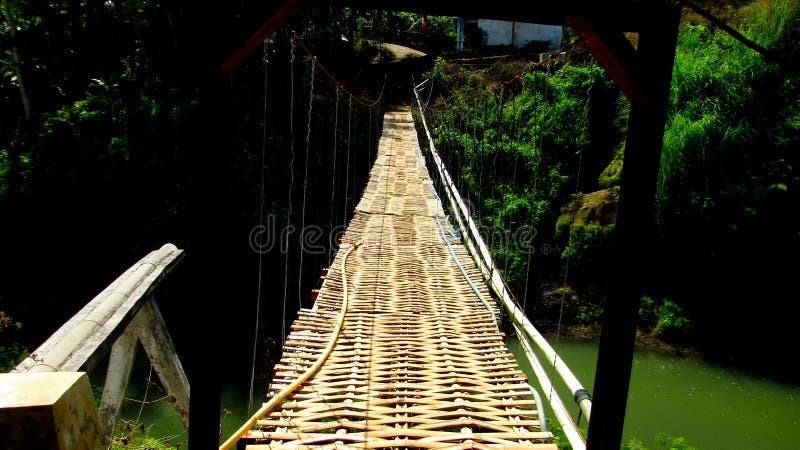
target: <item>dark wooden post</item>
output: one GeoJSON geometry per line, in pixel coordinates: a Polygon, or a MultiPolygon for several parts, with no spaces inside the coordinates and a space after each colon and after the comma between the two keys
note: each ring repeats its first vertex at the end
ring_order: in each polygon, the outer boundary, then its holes
{"type": "Polygon", "coordinates": [[[213,8],[202,2],[184,1],[180,11],[184,28],[180,66],[181,83],[188,89],[194,89],[197,103],[192,133],[187,137],[189,152],[187,156],[188,223],[187,270],[193,278],[186,294],[185,319],[192,324],[186,340],[190,343],[187,349],[188,358],[184,359],[191,388],[188,439],[190,448],[197,450],[216,450],[219,445],[222,374],[224,367],[221,358],[227,325],[233,314],[230,310],[229,273],[225,270],[226,262],[232,260],[235,237],[231,228],[231,202],[226,186],[220,186],[220,180],[228,179],[225,172],[233,155],[226,139],[228,132],[225,114],[227,110],[226,85],[230,84],[229,76],[222,75],[218,69],[230,24],[217,8],[213,8]]]}
{"type": "Polygon", "coordinates": [[[587,448],[591,450],[620,448],[629,387],[639,305],[642,294],[652,269],[654,230],[654,202],[674,58],[680,8],[676,6],[659,6],[648,10],[641,25],[635,67],[636,81],[644,97],[632,102],[623,165],[619,211],[616,227],[615,254],[618,258],[615,275],[610,281],[597,364],[592,415],[589,427],[587,448]]]}
{"type": "Polygon", "coordinates": [[[190,384],[191,388],[190,407],[189,446],[193,449],[217,449],[219,444],[222,377],[224,369],[224,354],[226,334],[234,317],[233,305],[228,286],[230,282],[230,272],[226,270],[226,263],[235,257],[235,231],[232,227],[232,218],[236,212],[231,209],[232,202],[224,186],[219,185],[219,179],[226,179],[225,170],[233,154],[223,136],[230,132],[222,125],[225,120],[219,113],[228,110],[222,97],[219,80],[212,79],[201,85],[198,103],[199,128],[196,133],[190,165],[193,176],[197,177],[192,186],[189,216],[194,229],[190,230],[192,247],[186,251],[190,258],[193,275],[197,277],[192,283],[187,300],[186,317],[192,324],[189,353],[191,365],[190,384]]]}

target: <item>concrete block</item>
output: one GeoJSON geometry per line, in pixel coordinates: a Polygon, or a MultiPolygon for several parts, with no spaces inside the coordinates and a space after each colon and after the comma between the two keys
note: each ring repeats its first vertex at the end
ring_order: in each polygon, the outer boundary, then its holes
{"type": "Polygon", "coordinates": [[[97,410],[88,379],[84,372],[53,372],[51,373],[16,373],[0,374],[0,449],[75,450],[91,450],[104,448],[97,410]]]}

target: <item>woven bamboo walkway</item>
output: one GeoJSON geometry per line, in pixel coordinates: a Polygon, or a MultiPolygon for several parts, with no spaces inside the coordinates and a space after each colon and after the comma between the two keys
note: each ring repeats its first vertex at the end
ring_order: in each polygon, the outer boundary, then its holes
{"type": "MultiPolygon", "coordinates": [[[[525,377],[504,344],[490,314],[457,267],[436,221],[437,210],[444,225],[442,206],[430,190],[428,176],[418,156],[419,146],[409,109],[386,113],[379,150],[367,187],[342,240],[343,245],[323,283],[313,309],[301,311],[290,332],[270,392],[276,393],[292,382],[317,360],[332,332],[343,302],[341,263],[345,249],[359,240],[365,241],[346,260],[349,303],[345,322],[335,348],[321,370],[278,407],[258,422],[259,431],[248,431],[249,448],[557,448],[545,442],[552,434],[541,432],[536,408],[525,377]]],[[[486,300],[492,298],[479,272],[460,240],[448,235],[454,252],[486,300]]]]}

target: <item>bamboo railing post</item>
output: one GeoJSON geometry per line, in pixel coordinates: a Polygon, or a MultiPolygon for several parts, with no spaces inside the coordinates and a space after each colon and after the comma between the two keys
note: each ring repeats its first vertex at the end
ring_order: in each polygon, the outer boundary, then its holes
{"type": "Polygon", "coordinates": [[[112,347],[109,357],[109,362],[99,410],[101,426],[106,444],[110,444],[119,415],[120,408],[128,385],[136,351],[137,333],[129,326],[115,342],[112,347]]]}
{"type": "MultiPolygon", "coordinates": [[[[182,257],[183,251],[170,244],[166,244],[143,258],[128,269],[63,325],[35,351],[12,371],[23,378],[36,373],[69,372],[90,372],[103,357],[110,357],[99,410],[100,426],[106,445],[110,445],[121,406],[129,380],[138,342],[140,342],[171,401],[178,411],[184,426],[188,428],[189,384],[162,316],[151,294],[166,274],[173,270],[182,257]]],[[[30,424],[10,423],[10,429],[28,429],[30,424]]]]}

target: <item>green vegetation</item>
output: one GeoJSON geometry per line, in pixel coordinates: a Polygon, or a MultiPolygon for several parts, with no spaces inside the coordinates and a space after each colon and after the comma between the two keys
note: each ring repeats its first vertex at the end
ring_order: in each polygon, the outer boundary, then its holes
{"type": "Polygon", "coordinates": [[[671,342],[685,343],[685,338],[690,329],[691,321],[683,315],[683,309],[677,304],[666,298],[660,300],[656,300],[648,296],[644,296],[641,300],[639,313],[640,323],[640,328],[651,337],[659,337],[671,342]]]}
{"type": "Polygon", "coordinates": [[[552,443],[558,446],[559,449],[568,450],[572,449],[572,448],[563,430],[557,420],[556,420],[551,417],[547,417],[547,429],[553,436],[552,443]]]}
{"type": "Polygon", "coordinates": [[[680,33],[671,94],[671,110],[665,134],[657,200],[663,255],[657,296],[669,297],[693,323],[691,336],[710,354],[741,361],[751,367],[776,373],[800,373],[800,366],[790,363],[791,369],[759,354],[756,343],[743,336],[715,336],[725,327],[731,329],[752,324],[770,324],[757,330],[764,342],[781,341],[792,327],[786,318],[798,312],[797,306],[781,300],[791,288],[792,269],[775,261],[800,249],[797,224],[790,212],[800,200],[799,156],[796,150],[800,144],[800,74],[796,49],[800,26],[797,0],[757,0],[738,10],[732,19],[743,33],[769,50],[774,58],[768,59],[706,24],[686,25],[680,33]],[[783,313],[775,315],[771,308],[749,307],[755,299],[777,299],[783,313]],[[687,292],[670,280],[682,280],[681,284],[698,288],[687,292]]]}
{"type": "Polygon", "coordinates": [[[378,39],[382,42],[386,42],[407,45],[428,53],[438,53],[452,48],[455,40],[455,18],[444,16],[427,16],[425,20],[426,26],[422,28],[422,16],[418,14],[389,11],[373,11],[344,8],[342,12],[342,22],[349,25],[344,31],[352,41],[362,44],[367,39],[378,39]]]}
{"type": "MultiPolygon", "coordinates": [[[[583,195],[577,189],[592,186],[608,164],[614,151],[622,146],[624,131],[613,128],[627,113],[627,103],[621,101],[607,75],[583,54],[571,54],[571,62],[559,57],[548,67],[517,77],[520,71],[530,72],[522,63],[498,65],[480,72],[438,59],[431,75],[442,97],[430,105],[430,111],[437,147],[458,181],[459,189],[473,204],[473,217],[480,223],[489,238],[495,260],[518,297],[539,298],[544,308],[552,308],[562,298],[561,291],[545,288],[557,284],[567,260],[571,261],[573,277],[580,274],[584,284],[572,285],[580,292],[562,296],[569,302],[568,311],[586,321],[596,320],[602,310],[602,290],[595,287],[605,276],[606,262],[614,228],[616,194],[613,188],[598,195],[583,195]],[[604,124],[609,115],[617,118],[613,124],[604,124]]],[[[546,327],[553,317],[539,314],[540,325],[546,327]]]]}
{"type": "Polygon", "coordinates": [[[521,67],[498,66],[487,71],[475,71],[438,59],[431,74],[440,97],[430,107],[434,139],[438,149],[456,178],[459,188],[473,205],[473,216],[487,232],[497,264],[504,269],[507,282],[522,293],[530,257],[538,258],[540,244],[552,243],[556,236],[556,220],[560,214],[559,206],[567,202],[575,191],[576,175],[583,156],[583,149],[589,145],[589,122],[586,118],[590,87],[599,85],[604,89],[611,89],[609,81],[600,68],[591,64],[577,65],[558,63],[552,74],[533,71],[516,80],[512,77],[521,67]],[[522,235],[517,231],[528,229],[527,235],[522,235]],[[506,87],[500,88],[501,82],[510,82],[506,87]]]}
{"type": "Polygon", "coordinates": [[[22,324],[14,319],[0,309],[0,373],[9,372],[28,355],[28,351],[17,342],[12,342],[12,338],[7,337],[13,334],[22,328],[22,324]]]}
{"type": "MultiPolygon", "coordinates": [[[[377,134],[377,110],[353,105],[317,70],[312,131],[305,128],[311,74],[308,58],[297,48],[295,65],[290,69],[288,32],[281,31],[231,74],[219,75],[218,64],[242,44],[267,11],[251,3],[230,14],[183,2],[115,1],[89,3],[2,1],[0,36],[0,235],[4,256],[0,262],[0,310],[10,311],[35,333],[23,337],[19,323],[0,311],[0,370],[7,370],[83,304],[136,256],[168,240],[187,250],[189,265],[165,291],[164,314],[184,317],[184,327],[207,322],[209,313],[179,300],[230,298],[214,323],[230,348],[248,348],[252,340],[228,314],[251,307],[255,255],[245,242],[261,205],[283,225],[300,224],[300,186],[308,185],[308,224],[345,224],[366,176],[369,152],[377,134]],[[210,289],[199,267],[213,267],[222,287],[210,289]],[[265,135],[267,148],[261,180],[261,147],[265,135]],[[270,61],[266,93],[262,58],[270,61]],[[308,180],[300,180],[303,166],[309,166],[308,180]]],[[[726,12],[726,19],[775,55],[766,59],[703,21],[689,21],[680,32],[656,199],[658,211],[657,262],[647,295],[642,298],[640,335],[699,347],[711,356],[793,378],[800,372],[797,361],[774,357],[786,341],[799,310],[791,295],[795,266],[783,262],[800,250],[800,232],[792,214],[800,202],[800,80],[797,47],[800,19],[796,0],[755,0],[726,12]],[[751,328],[757,336],[731,332],[751,328]]],[[[629,104],[584,49],[578,46],[542,65],[517,60],[479,69],[437,58],[423,93],[437,146],[480,226],[508,283],[542,329],[554,324],[564,299],[565,324],[594,324],[603,316],[606,281],[615,268],[611,253],[629,104]]],[[[452,46],[453,18],[430,16],[424,31],[416,14],[307,7],[290,25],[327,68],[362,98],[376,99],[385,76],[369,65],[380,52],[375,41],[405,43],[435,55],[452,46]]],[[[306,255],[303,286],[291,286],[288,309],[295,311],[328,261],[325,256],[306,255]]],[[[289,270],[288,280],[299,278],[299,240],[291,241],[291,259],[276,251],[265,256],[264,274],[289,270]]],[[[121,445],[155,445],[137,422],[125,426],[121,445]]],[[[264,276],[265,292],[283,293],[283,276],[264,276]]],[[[177,345],[191,346],[190,332],[172,325],[177,345]]],[[[280,330],[275,310],[264,312],[264,330],[280,330]]],[[[663,438],[658,443],[669,448],[690,448],[681,439],[663,438]]],[[[270,354],[262,363],[264,380],[271,374],[270,354]]]]}
{"type": "MultiPolygon", "coordinates": [[[[738,228],[742,218],[759,214],[770,196],[793,192],[798,180],[790,160],[792,156],[788,150],[796,141],[800,125],[796,94],[797,74],[787,71],[790,60],[783,65],[771,62],[728,36],[705,25],[688,25],[681,31],[671,96],[672,112],[666,129],[659,187],[659,199],[662,211],[700,215],[713,220],[718,214],[733,230],[738,228]]],[[[763,45],[776,50],[789,45],[785,40],[796,34],[797,2],[789,0],[758,1],[744,10],[741,24],[749,35],[763,45]]],[[[781,58],[790,58],[795,55],[778,53],[781,58]]]]}
{"type": "MultiPolygon", "coordinates": [[[[660,448],[667,450],[698,450],[697,447],[689,445],[683,437],[673,437],[662,434],[656,435],[656,441],[660,448]]],[[[647,450],[647,447],[639,440],[635,438],[629,438],[622,443],[622,450],[647,450]]]]}
{"type": "Polygon", "coordinates": [[[147,429],[138,429],[136,430],[127,430],[126,433],[130,433],[132,437],[121,438],[113,443],[110,448],[113,450],[130,450],[134,449],[151,450],[165,450],[178,448],[182,447],[180,443],[171,444],[160,439],[147,436],[147,429]],[[141,436],[137,435],[137,432],[142,435],[141,436]]]}
{"type": "Polygon", "coordinates": [[[685,438],[681,437],[668,436],[662,433],[656,436],[656,440],[658,444],[666,449],[671,450],[697,450],[697,448],[691,445],[686,442],[685,438]]]}
{"type": "Polygon", "coordinates": [[[122,413],[116,425],[110,449],[118,450],[127,449],[150,449],[155,450],[180,448],[184,445],[183,435],[155,437],[151,431],[153,424],[146,424],[142,414],[148,409],[153,410],[166,402],[175,403],[175,396],[165,392],[157,382],[153,380],[154,374],[152,365],[150,367],[144,385],[144,390],[140,393],[141,398],[125,398],[123,402],[123,412],[128,403],[136,406],[128,410],[131,415],[127,417],[122,413]]]}
{"type": "MultiPolygon", "coordinates": [[[[764,342],[784,340],[799,306],[785,300],[793,274],[779,259],[800,250],[799,232],[791,212],[800,201],[799,147],[800,140],[800,66],[796,46],[800,30],[797,0],[759,0],[724,12],[729,22],[772,54],[767,58],[699,19],[687,16],[679,36],[657,193],[657,263],[641,308],[641,334],[677,345],[693,345],[711,356],[777,374],[798,373],[756,348],[753,337],[733,336],[725,330],[760,323],[759,334],[764,342]],[[774,310],[751,305],[759,298],[769,298],[791,313],[775,315],[774,310]]],[[[600,319],[605,301],[605,282],[614,269],[611,252],[629,103],[625,100],[580,46],[540,67],[525,61],[499,63],[485,70],[438,60],[430,74],[436,87],[428,111],[438,149],[453,172],[459,188],[473,205],[473,217],[482,224],[499,266],[517,296],[537,300],[532,307],[541,327],[553,323],[563,297],[566,324],[592,324],[600,319]],[[535,244],[531,249],[512,239],[525,227],[535,228],[535,244]],[[554,251],[543,255],[541,244],[551,245],[554,251]],[[567,286],[561,285],[568,264],[567,286]]]]}
{"type": "MultiPolygon", "coordinates": [[[[656,435],[656,441],[660,448],[667,450],[698,450],[698,448],[691,445],[686,442],[685,438],[681,437],[673,437],[662,434],[656,435]]],[[[639,440],[635,438],[626,439],[622,444],[622,450],[648,450],[646,446],[639,440]]]]}
{"type": "MultiPolygon", "coordinates": [[[[675,437],[660,433],[655,437],[655,441],[658,445],[658,449],[671,450],[698,450],[698,448],[688,444],[685,438],[681,437],[675,437]]],[[[572,448],[563,430],[557,420],[547,417],[547,430],[553,434],[552,443],[558,446],[559,449],[568,450],[572,448]]],[[[634,437],[624,439],[621,446],[621,450],[649,450],[642,441],[634,437]]],[[[586,436],[587,429],[584,426],[580,431],[586,436]]]]}

